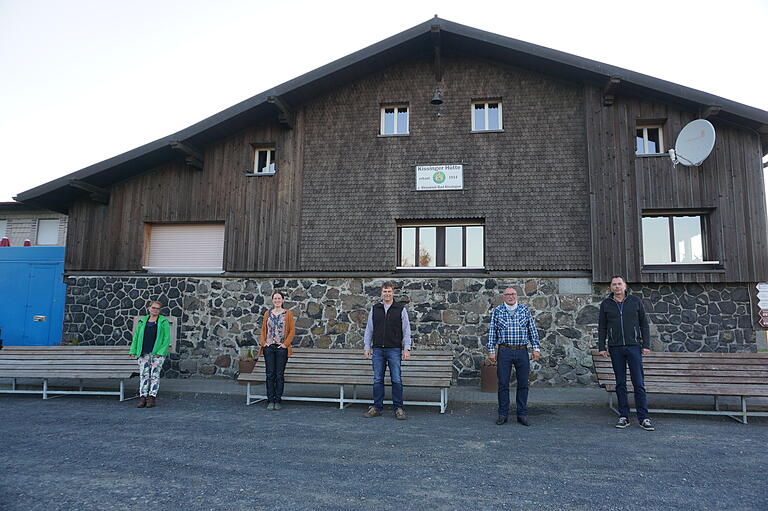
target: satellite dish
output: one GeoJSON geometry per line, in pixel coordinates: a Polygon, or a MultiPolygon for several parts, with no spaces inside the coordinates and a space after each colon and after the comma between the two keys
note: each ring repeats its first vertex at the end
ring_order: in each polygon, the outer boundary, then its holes
{"type": "Polygon", "coordinates": [[[681,131],[676,140],[675,149],[669,151],[670,156],[674,165],[680,163],[686,166],[699,166],[710,154],[714,146],[716,138],[714,127],[710,122],[704,119],[697,119],[687,124],[681,131]]]}

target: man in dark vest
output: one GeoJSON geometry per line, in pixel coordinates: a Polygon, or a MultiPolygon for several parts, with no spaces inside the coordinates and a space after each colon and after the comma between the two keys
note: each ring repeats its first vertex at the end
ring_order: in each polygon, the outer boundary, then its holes
{"type": "Polygon", "coordinates": [[[389,366],[394,414],[396,419],[403,420],[407,418],[403,408],[403,387],[401,377],[401,360],[408,360],[410,356],[411,342],[411,334],[409,320],[407,312],[403,305],[394,301],[394,287],[392,283],[386,281],[381,288],[382,302],[373,306],[369,314],[364,337],[364,351],[365,357],[372,360],[374,377],[373,384],[373,404],[363,416],[368,418],[381,416],[385,392],[384,381],[386,367],[389,366]]]}

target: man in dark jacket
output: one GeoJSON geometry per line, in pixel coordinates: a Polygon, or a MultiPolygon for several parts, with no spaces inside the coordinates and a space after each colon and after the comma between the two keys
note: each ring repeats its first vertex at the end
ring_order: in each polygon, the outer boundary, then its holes
{"type": "Polygon", "coordinates": [[[395,418],[402,421],[407,418],[403,408],[403,388],[401,376],[401,360],[408,360],[410,356],[411,342],[411,333],[408,314],[404,306],[394,301],[394,287],[392,283],[386,281],[381,288],[381,302],[373,306],[369,314],[364,337],[364,356],[372,361],[374,377],[373,386],[373,404],[363,416],[368,418],[381,416],[385,391],[384,380],[386,367],[389,367],[392,390],[392,399],[395,418]]]}
{"type": "Polygon", "coordinates": [[[627,284],[622,276],[614,276],[611,280],[611,295],[601,302],[598,325],[598,349],[601,356],[610,356],[616,381],[616,391],[620,416],[616,427],[622,429],[630,426],[629,417],[630,410],[627,396],[626,371],[629,366],[631,380],[634,388],[635,404],[640,425],[644,430],[653,431],[654,429],[648,416],[648,408],[643,373],[642,356],[650,353],[650,332],[649,325],[641,299],[627,294],[627,284]]]}

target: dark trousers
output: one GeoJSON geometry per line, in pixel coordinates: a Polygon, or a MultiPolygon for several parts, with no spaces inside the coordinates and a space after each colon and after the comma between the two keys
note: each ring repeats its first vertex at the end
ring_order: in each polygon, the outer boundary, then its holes
{"type": "Polygon", "coordinates": [[[401,377],[401,368],[402,348],[373,348],[372,359],[372,363],[374,376],[373,383],[373,406],[380,411],[383,409],[383,402],[385,394],[385,389],[384,380],[386,367],[389,367],[392,390],[393,409],[403,408],[403,387],[401,377]]]}
{"type": "Polygon", "coordinates": [[[284,386],[284,373],[288,357],[288,352],[287,348],[280,348],[277,344],[266,346],[263,353],[265,362],[266,378],[266,386],[268,402],[275,403],[281,403],[284,386]]]}
{"type": "Polygon", "coordinates": [[[638,419],[640,423],[648,417],[648,407],[646,393],[644,385],[644,375],[642,361],[641,346],[620,346],[608,348],[616,380],[616,391],[620,416],[629,418],[630,409],[627,396],[626,371],[628,365],[633,388],[638,419]]]}
{"type": "Polygon", "coordinates": [[[527,403],[529,386],[528,380],[530,369],[530,363],[527,349],[508,349],[499,347],[497,351],[498,402],[498,415],[501,417],[507,417],[509,412],[509,388],[512,366],[514,365],[516,373],[517,388],[516,389],[516,411],[518,417],[527,417],[528,413],[527,403]]]}

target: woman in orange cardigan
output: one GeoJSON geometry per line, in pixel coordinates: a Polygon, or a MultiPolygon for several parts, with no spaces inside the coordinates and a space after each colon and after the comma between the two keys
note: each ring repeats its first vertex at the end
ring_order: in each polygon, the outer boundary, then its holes
{"type": "Polygon", "coordinates": [[[284,383],[284,372],[288,357],[292,354],[291,344],[295,333],[295,326],[292,312],[283,308],[285,298],[282,292],[276,291],[272,294],[273,309],[266,311],[263,319],[261,333],[261,345],[260,356],[263,352],[266,372],[266,385],[268,400],[267,410],[280,410],[284,383]]]}

